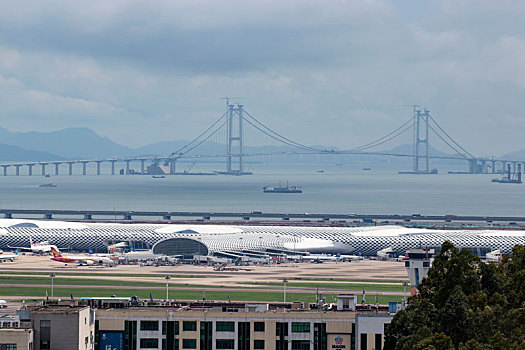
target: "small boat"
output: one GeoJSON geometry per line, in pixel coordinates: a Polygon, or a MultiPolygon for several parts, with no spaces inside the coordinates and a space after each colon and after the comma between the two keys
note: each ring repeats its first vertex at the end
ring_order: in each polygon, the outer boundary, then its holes
{"type": "Polygon", "coordinates": [[[316,172],[320,173],[324,173],[326,171],[322,170],[319,170],[316,172]]]}
{"type": "Polygon", "coordinates": [[[370,167],[366,167],[361,169],[364,171],[371,171],[371,168],[370,167]]]}
{"type": "Polygon", "coordinates": [[[45,174],[44,177],[49,178],[50,176],[50,174],[45,174]]]}
{"type": "Polygon", "coordinates": [[[267,186],[263,187],[263,192],[266,193],[301,193],[303,192],[301,188],[297,186],[290,186],[287,180],[286,186],[281,186],[281,183],[279,183],[279,187],[271,187],[267,186]]]}
{"type": "Polygon", "coordinates": [[[164,175],[153,175],[152,178],[159,179],[167,177],[164,175]]]}
{"type": "Polygon", "coordinates": [[[57,184],[53,183],[47,183],[43,184],[40,184],[39,187],[42,188],[53,188],[57,187],[57,184]]]}

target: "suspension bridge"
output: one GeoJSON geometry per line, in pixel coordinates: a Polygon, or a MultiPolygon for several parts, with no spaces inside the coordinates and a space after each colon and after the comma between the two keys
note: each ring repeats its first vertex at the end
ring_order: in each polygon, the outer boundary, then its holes
{"type": "Polygon", "coordinates": [[[187,173],[175,171],[177,162],[183,160],[196,162],[208,159],[224,160],[225,168],[215,174],[238,175],[250,174],[245,165],[246,158],[259,159],[284,156],[305,157],[312,155],[358,155],[411,158],[414,167],[410,170],[403,173],[424,174],[437,173],[431,166],[431,160],[436,159],[464,161],[468,168],[463,172],[468,174],[491,173],[505,173],[512,165],[514,173],[525,165],[525,161],[507,160],[475,156],[448,134],[433,117],[428,109],[413,106],[413,115],[398,127],[383,136],[365,144],[347,149],[325,149],[306,145],[285,136],[269,127],[247,111],[241,103],[230,103],[226,97],[226,111],[199,135],[179,149],[166,156],[150,157],[120,157],[110,158],[0,163],[3,176],[38,175],[32,168],[40,166],[40,175],[49,176],[48,167],[54,170],[54,175],[74,175],[74,167],[81,165],[81,175],[88,175],[88,164],[92,164],[89,172],[102,176],[102,163],[110,164],[105,171],[112,175],[120,174],[124,175],[141,174],[155,175],[166,174],[174,175],[187,173]],[[411,139],[412,152],[406,154],[378,149],[390,142],[403,139],[411,139]],[[431,136],[443,147],[449,150],[452,154],[432,152],[430,144],[431,136]],[[117,171],[117,164],[125,166],[117,171]],[[138,169],[131,167],[138,165],[138,169]]]}

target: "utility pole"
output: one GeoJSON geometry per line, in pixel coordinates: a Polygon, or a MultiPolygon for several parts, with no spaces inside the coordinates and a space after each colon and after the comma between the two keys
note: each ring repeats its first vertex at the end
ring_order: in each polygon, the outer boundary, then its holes
{"type": "Polygon", "coordinates": [[[169,300],[169,281],[171,278],[171,276],[167,275],[166,277],[165,275],[166,283],[166,300],[169,300]]]}
{"type": "Polygon", "coordinates": [[[55,272],[50,274],[51,282],[51,299],[53,299],[54,295],[54,279],[56,276],[55,272]]]}

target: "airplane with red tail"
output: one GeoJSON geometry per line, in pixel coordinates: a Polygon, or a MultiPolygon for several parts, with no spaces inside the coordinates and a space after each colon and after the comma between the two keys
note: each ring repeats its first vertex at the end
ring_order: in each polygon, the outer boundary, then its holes
{"type": "Polygon", "coordinates": [[[58,250],[51,246],[51,251],[54,256],[49,259],[59,262],[67,264],[68,263],[76,263],[80,265],[115,265],[117,262],[109,257],[94,255],[70,256],[72,255],[63,256],[58,250]]]}

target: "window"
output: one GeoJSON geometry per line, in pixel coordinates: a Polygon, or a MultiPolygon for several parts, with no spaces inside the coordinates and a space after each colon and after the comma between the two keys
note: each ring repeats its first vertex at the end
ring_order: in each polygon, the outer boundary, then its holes
{"type": "Polygon", "coordinates": [[[367,335],[366,333],[362,333],[360,337],[360,349],[363,350],[367,350],[368,346],[367,345],[367,335]]]}
{"type": "Polygon", "coordinates": [[[195,331],[197,330],[197,326],[196,321],[183,321],[183,331],[195,331]]]}
{"type": "Polygon", "coordinates": [[[182,344],[182,348],[185,349],[196,349],[196,339],[183,339],[182,344]]]}
{"type": "Polygon", "coordinates": [[[159,322],[157,321],[140,321],[140,330],[143,331],[158,331],[159,329],[159,322]]]}
{"type": "Polygon", "coordinates": [[[265,323],[263,322],[254,322],[254,331],[257,332],[265,332],[265,323]]]}
{"type": "Polygon", "coordinates": [[[288,341],[286,340],[276,340],[276,350],[287,350],[288,348],[288,341]]]}
{"type": "Polygon", "coordinates": [[[383,338],[382,334],[377,334],[376,332],[375,337],[375,348],[378,349],[382,349],[382,338],[383,338]]]}
{"type": "Polygon", "coordinates": [[[276,335],[277,337],[288,336],[288,323],[284,323],[278,322],[276,324],[276,335]]]}
{"type": "Polygon", "coordinates": [[[218,321],[217,323],[216,321],[216,331],[219,332],[234,332],[235,330],[235,323],[233,322],[222,322],[218,321]]]}
{"type": "MultiPolygon", "coordinates": [[[[5,350],[17,350],[17,344],[5,344],[5,350]]],[[[1,348],[1,344],[0,346],[1,348]]]]}
{"type": "Polygon", "coordinates": [[[310,350],[310,341],[298,340],[293,340],[292,343],[292,350],[310,350]]]}
{"type": "Polygon", "coordinates": [[[425,268],[429,268],[430,266],[430,262],[426,261],[423,262],[423,267],[425,268]]]}
{"type": "Polygon", "coordinates": [[[216,342],[216,349],[234,349],[234,340],[232,339],[217,339],[216,342]]]}
{"type": "Polygon", "coordinates": [[[40,321],[40,325],[41,329],[43,327],[49,327],[47,328],[51,327],[51,321],[49,320],[42,320],[40,321]]]}
{"type": "Polygon", "coordinates": [[[308,322],[292,322],[292,332],[297,332],[306,333],[310,332],[310,323],[308,322]]]}
{"type": "Polygon", "coordinates": [[[145,349],[158,349],[158,339],[152,338],[143,338],[141,339],[140,340],[140,348],[145,349]]]}
{"type": "Polygon", "coordinates": [[[43,350],[49,350],[50,348],[50,342],[45,340],[41,340],[40,345],[40,349],[43,350]]]}
{"type": "Polygon", "coordinates": [[[264,340],[254,340],[254,349],[258,350],[263,349],[264,349],[265,343],[264,345],[264,340]]]}

